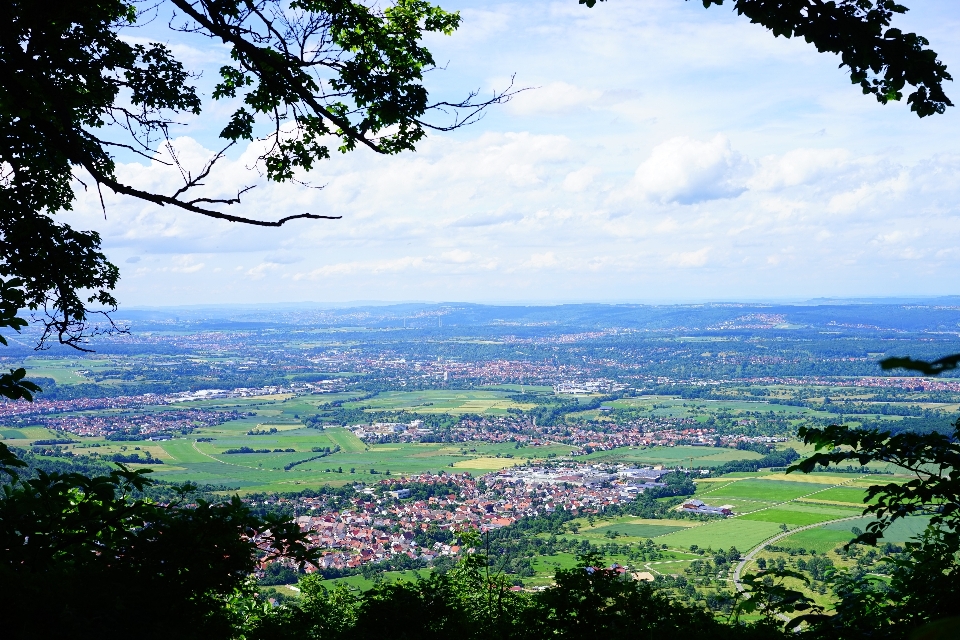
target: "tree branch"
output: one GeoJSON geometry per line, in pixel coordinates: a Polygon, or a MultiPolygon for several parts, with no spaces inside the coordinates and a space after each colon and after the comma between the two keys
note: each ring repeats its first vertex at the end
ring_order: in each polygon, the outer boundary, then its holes
{"type": "Polygon", "coordinates": [[[171,206],[202,215],[231,222],[267,227],[279,227],[292,220],[301,219],[320,219],[333,220],[342,219],[342,216],[333,216],[305,213],[286,216],[275,221],[253,219],[221,212],[196,206],[195,202],[204,202],[224,204],[236,204],[240,202],[239,196],[250,188],[240,191],[236,198],[226,199],[213,199],[201,198],[191,201],[183,201],[174,197],[157,194],[137,189],[124,184],[98,171],[96,167],[85,163],[84,167],[93,177],[96,181],[109,187],[116,193],[136,197],[163,206],[171,206]]]}

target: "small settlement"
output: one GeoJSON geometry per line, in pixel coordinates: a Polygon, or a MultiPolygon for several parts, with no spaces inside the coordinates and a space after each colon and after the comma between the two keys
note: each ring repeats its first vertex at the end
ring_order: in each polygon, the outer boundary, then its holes
{"type": "Polygon", "coordinates": [[[568,463],[547,467],[521,467],[495,472],[476,479],[467,474],[426,474],[384,480],[372,487],[357,487],[361,494],[341,509],[330,509],[323,497],[296,499],[297,522],[308,535],[309,543],[323,550],[320,569],[352,569],[367,563],[382,561],[398,553],[427,563],[442,555],[459,555],[460,549],[450,535],[447,543],[435,541],[427,532],[454,532],[469,528],[486,531],[505,527],[524,517],[543,515],[561,509],[583,514],[598,513],[607,507],[634,500],[638,494],[653,487],[666,486],[658,480],[671,471],[661,468],[606,467],[568,463]],[[443,487],[443,492],[431,491],[428,498],[416,500],[410,487],[426,488],[443,487]]]}

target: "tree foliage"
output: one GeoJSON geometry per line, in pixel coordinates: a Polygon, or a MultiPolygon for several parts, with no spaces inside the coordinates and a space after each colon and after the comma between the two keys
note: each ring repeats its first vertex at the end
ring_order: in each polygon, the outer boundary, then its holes
{"type": "MultiPolygon", "coordinates": [[[[906,33],[890,24],[894,16],[909,11],[906,7],[892,0],[733,0],[731,4],[737,13],[767,28],[777,37],[801,37],[821,51],[841,55],[841,66],[849,69],[851,82],[860,86],[864,94],[874,95],[881,104],[902,100],[905,87],[910,86],[915,89],[907,98],[910,109],[920,117],[944,113],[947,106],[954,106],[943,90],[943,82],[953,80],[934,50],[926,48],[930,43],[927,39],[914,33],[906,33]]],[[[724,0],[701,0],[705,8],[724,5],[724,0]]],[[[593,8],[598,0],[579,0],[580,4],[593,8]]]]}
{"type": "MultiPolygon", "coordinates": [[[[381,583],[367,591],[355,595],[342,586],[329,591],[314,575],[300,580],[301,598],[272,609],[263,609],[247,620],[247,637],[263,640],[314,638],[328,640],[389,640],[462,638],[466,640],[542,640],[549,637],[572,640],[656,638],[665,640],[712,639],[772,640],[787,637],[771,624],[727,626],[706,612],[674,602],[647,583],[634,581],[615,568],[606,568],[599,555],[583,554],[576,567],[556,571],[555,585],[533,594],[511,590],[501,574],[491,572],[487,555],[479,551],[465,555],[451,572],[391,584],[381,583]]],[[[467,535],[464,545],[479,544],[479,537],[467,535]]]]}
{"type": "MultiPolygon", "coordinates": [[[[6,281],[0,280],[0,329],[8,328],[18,332],[27,325],[27,321],[17,315],[19,311],[25,304],[24,292],[19,286],[23,283],[18,279],[12,278],[6,281]]],[[[25,380],[26,372],[25,368],[21,367],[17,369],[12,369],[7,373],[0,374],[0,397],[16,400],[22,399],[32,401],[34,393],[40,390],[39,386],[32,382],[25,380]]],[[[7,339],[0,334],[0,344],[7,345],[7,339]]]]}
{"type": "MultiPolygon", "coordinates": [[[[73,208],[75,183],[223,220],[275,227],[297,218],[332,218],[312,213],[295,213],[273,221],[234,216],[223,209],[239,202],[245,190],[227,195],[214,190],[216,166],[228,147],[239,141],[263,140],[258,165],[269,181],[287,182],[329,156],[331,145],[343,153],[362,146],[378,153],[391,154],[413,149],[429,129],[449,130],[473,121],[487,105],[509,98],[505,93],[480,102],[473,92],[460,102],[430,101],[423,76],[436,65],[422,41],[426,33],[452,34],[461,18],[423,0],[398,0],[386,6],[351,0],[175,0],[148,7],[131,0],[43,3],[8,0],[2,6],[6,22],[0,40],[0,129],[0,277],[6,278],[2,301],[21,302],[38,313],[48,329],[40,343],[51,337],[77,348],[90,336],[91,305],[98,310],[116,308],[112,292],[120,274],[100,250],[100,235],[55,221],[55,213],[73,208]],[[207,105],[192,83],[195,78],[166,44],[125,37],[128,30],[172,8],[171,29],[226,44],[232,61],[223,66],[211,99],[239,105],[220,127],[225,147],[199,167],[183,167],[169,139],[177,116],[200,114],[207,105]],[[116,153],[123,151],[179,169],[184,185],[169,193],[151,191],[147,185],[126,183],[117,173],[116,153]],[[449,115],[445,123],[428,121],[431,111],[449,115]]],[[[116,330],[106,318],[104,329],[116,330]]]]}
{"type": "Polygon", "coordinates": [[[832,577],[839,602],[833,615],[819,618],[814,627],[822,637],[869,638],[900,638],[926,625],[959,614],[960,596],[960,424],[958,420],[952,433],[892,433],[871,429],[853,429],[835,424],[822,429],[800,428],[799,436],[818,450],[815,454],[791,467],[790,471],[810,472],[819,466],[837,465],[853,460],[862,466],[874,462],[889,463],[912,475],[912,480],[869,486],[864,514],[876,517],[851,543],[876,545],[890,525],[899,519],[923,515],[929,516],[929,523],[920,538],[905,544],[906,557],[892,560],[889,586],[858,574],[840,573],[832,577]]]}
{"type": "Polygon", "coordinates": [[[2,636],[11,639],[63,636],[77,638],[230,638],[234,631],[235,617],[227,603],[232,599],[246,597],[248,579],[260,555],[282,555],[303,563],[311,559],[298,526],[285,519],[254,517],[238,498],[217,505],[202,500],[188,501],[189,485],[181,488],[178,499],[166,505],[132,497],[150,486],[144,471],[130,471],[122,466],[109,474],[90,478],[77,473],[37,473],[32,479],[20,479],[18,471],[26,465],[0,443],[0,478],[6,478],[0,497],[0,580],[4,585],[4,610],[17,613],[3,617],[2,636]]]}

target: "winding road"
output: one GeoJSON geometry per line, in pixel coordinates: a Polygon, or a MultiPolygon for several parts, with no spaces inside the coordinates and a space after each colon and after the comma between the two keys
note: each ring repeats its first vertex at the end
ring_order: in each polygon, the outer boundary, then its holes
{"type": "Polygon", "coordinates": [[[762,542],[745,554],[735,568],[733,574],[733,580],[736,587],[739,592],[745,592],[741,580],[741,574],[746,565],[762,550],[767,546],[784,538],[805,530],[821,527],[828,524],[862,518],[862,515],[857,515],[820,522],[800,527],[781,533],[762,542]]]}

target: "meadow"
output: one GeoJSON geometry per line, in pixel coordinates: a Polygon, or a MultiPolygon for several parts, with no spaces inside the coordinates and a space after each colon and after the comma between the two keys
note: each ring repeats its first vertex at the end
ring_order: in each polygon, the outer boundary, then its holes
{"type": "Polygon", "coordinates": [[[421,413],[438,413],[456,415],[467,413],[494,415],[505,415],[508,409],[530,409],[532,404],[519,403],[509,400],[507,391],[484,389],[477,390],[427,390],[411,392],[397,391],[382,392],[373,398],[360,401],[343,403],[344,408],[362,408],[370,410],[391,411],[402,410],[421,413]]]}
{"type": "Polygon", "coordinates": [[[154,468],[154,477],[173,482],[192,481],[238,488],[241,493],[256,491],[293,491],[327,484],[336,486],[355,481],[375,482],[385,477],[418,474],[428,472],[467,472],[477,475],[512,466],[530,459],[540,459],[551,453],[569,453],[569,447],[530,447],[515,449],[514,444],[474,443],[464,444],[418,443],[366,444],[345,428],[312,429],[298,428],[261,436],[248,436],[244,433],[224,433],[213,430],[202,430],[186,438],[170,440],[147,449],[161,449],[165,464],[154,468]],[[243,446],[258,449],[296,449],[292,452],[229,454],[223,452],[243,446]],[[340,451],[312,460],[319,454],[311,449],[340,446],[340,451]],[[214,442],[197,442],[196,437],[214,437],[214,442]],[[308,460],[287,470],[285,465],[303,460],[308,460]]]}
{"type": "MultiPolygon", "coordinates": [[[[854,526],[864,530],[872,518],[861,517],[866,487],[878,480],[887,482],[898,480],[889,476],[847,476],[839,474],[812,474],[806,475],[761,472],[699,481],[696,497],[711,505],[731,506],[735,515],[726,518],[712,517],[697,519],[680,516],[649,520],[627,516],[579,518],[571,522],[576,533],[567,533],[565,537],[588,541],[598,546],[608,543],[640,545],[652,539],[664,556],[656,561],[632,561],[628,558],[619,561],[633,570],[666,575],[682,575],[693,560],[713,557],[711,552],[735,547],[743,554],[767,540],[786,531],[791,534],[776,543],[781,546],[831,555],[838,564],[843,564],[835,550],[852,539],[854,526]],[[857,500],[857,504],[842,505],[814,501],[807,496],[843,489],[847,499],[857,500]],[[705,556],[691,552],[691,548],[706,550],[705,556]]],[[[925,525],[926,519],[914,518],[893,525],[883,541],[900,543],[917,535],[925,525]]],[[[558,555],[535,559],[537,576],[529,581],[530,585],[548,584],[551,572],[572,562],[558,555]]],[[[790,556],[784,553],[764,551],[766,557],[790,556]]]]}
{"type": "Polygon", "coordinates": [[[759,454],[751,451],[743,451],[730,449],[698,446],[678,446],[676,447],[662,447],[642,448],[628,447],[596,452],[583,457],[583,459],[600,462],[623,463],[642,465],[654,465],[699,467],[715,467],[732,460],[755,459],[763,457],[759,454]]]}

